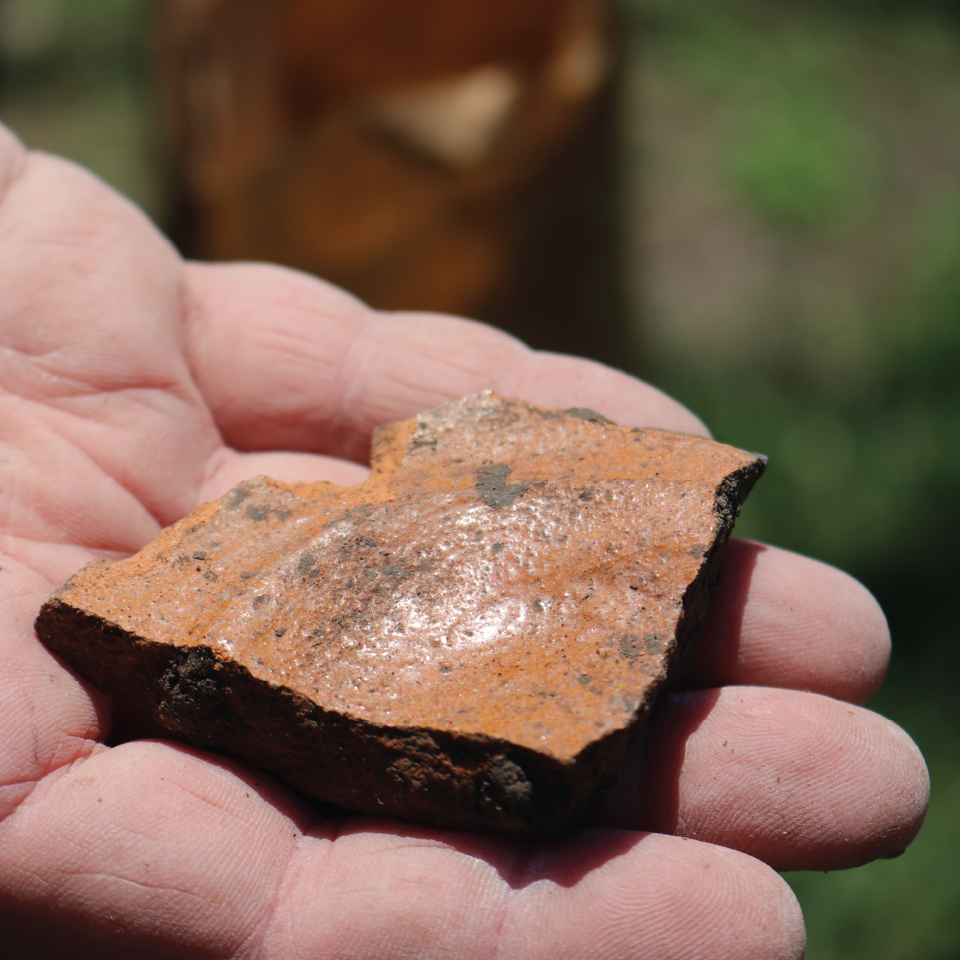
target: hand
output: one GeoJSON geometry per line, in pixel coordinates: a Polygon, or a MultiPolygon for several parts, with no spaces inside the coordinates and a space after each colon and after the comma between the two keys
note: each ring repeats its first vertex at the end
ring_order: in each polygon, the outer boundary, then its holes
{"type": "Polygon", "coordinates": [[[338,289],[273,266],[186,266],[140,213],[83,171],[55,158],[28,154],[0,127],[0,856],[0,925],[5,958],[396,958],[790,958],[801,956],[804,936],[798,905],[774,869],[847,867],[903,850],[922,822],[929,788],[924,763],[909,738],[893,724],[859,707],[882,680],[890,647],[884,617],[868,593],[837,570],[772,548],[733,541],[706,635],[686,678],[688,691],[669,696],[636,743],[596,825],[567,842],[534,844],[355,817],[324,820],[310,805],[255,769],[161,739],[133,740],[111,718],[111,702],[69,671],[35,639],[32,622],[45,596],[90,558],[127,556],[201,502],[216,498],[238,481],[263,472],[284,480],[361,481],[372,427],[485,388],[550,407],[589,406],[622,423],[704,432],[692,414],[642,382],[584,360],[534,353],[492,328],[440,316],[376,314],[338,289]]]}

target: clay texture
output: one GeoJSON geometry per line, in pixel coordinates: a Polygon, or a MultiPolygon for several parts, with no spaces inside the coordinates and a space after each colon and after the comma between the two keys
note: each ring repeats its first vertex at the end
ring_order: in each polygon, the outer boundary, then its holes
{"type": "Polygon", "coordinates": [[[218,502],[202,505],[127,561],[92,561],[45,603],[35,624],[40,639],[104,692],[128,698],[194,744],[226,752],[273,772],[298,790],[348,809],[458,828],[502,830],[530,836],[560,834],[572,829],[615,775],[627,744],[702,624],[719,571],[721,552],[744,498],[765,466],[765,458],[703,439],[613,424],[590,410],[549,411],[487,393],[469,397],[375,432],[370,479],[357,487],[282,483],[262,477],[240,484],[218,502]]]}

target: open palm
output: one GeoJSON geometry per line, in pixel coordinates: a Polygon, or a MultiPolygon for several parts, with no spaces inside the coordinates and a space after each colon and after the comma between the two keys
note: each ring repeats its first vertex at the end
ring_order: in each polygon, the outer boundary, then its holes
{"type": "Polygon", "coordinates": [[[566,842],[528,843],[355,817],[329,819],[261,772],[163,739],[133,739],[110,703],[39,644],[31,626],[45,596],[91,558],[127,556],[194,507],[261,472],[283,480],[361,481],[372,427],[486,388],[551,407],[589,406],[622,423],[704,432],[696,417],[645,384],[585,360],[534,353],[493,328],[439,316],[377,314],[336,288],[276,267],[186,265],[139,212],[86,173],[60,160],[28,153],[0,126],[0,831],[0,951],[4,958],[417,958],[793,958],[803,953],[803,928],[796,901],[773,869],[847,867],[903,850],[922,822],[929,787],[922,759],[902,730],[860,707],[882,680],[890,646],[882,614],[862,587],[832,568],[771,548],[732,541],[708,628],[680,691],[667,698],[637,742],[595,825],[566,842]]]}

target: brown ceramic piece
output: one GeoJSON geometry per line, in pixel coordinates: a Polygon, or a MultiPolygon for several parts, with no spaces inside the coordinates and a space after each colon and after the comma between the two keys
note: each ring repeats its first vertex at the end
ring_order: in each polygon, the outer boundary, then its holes
{"type": "Polygon", "coordinates": [[[568,831],[615,774],[630,735],[645,720],[670,668],[700,628],[718,575],[721,551],[743,500],[766,464],[764,458],[703,439],[613,424],[589,410],[549,411],[482,393],[375,432],[372,476],[362,485],[286,484],[262,477],[244,482],[219,501],[201,506],[127,561],[92,561],[45,603],[35,624],[42,641],[102,690],[135,701],[165,726],[201,746],[222,750],[273,772],[311,796],[351,809],[447,826],[540,835],[568,831]]]}

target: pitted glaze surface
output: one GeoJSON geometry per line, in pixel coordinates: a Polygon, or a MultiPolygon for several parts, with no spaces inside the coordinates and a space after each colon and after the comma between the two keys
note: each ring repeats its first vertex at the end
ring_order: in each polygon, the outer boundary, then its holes
{"type": "Polygon", "coordinates": [[[262,477],[242,483],[219,501],[199,508],[129,560],[90,564],[60,590],[59,599],[141,641],[178,649],[197,648],[248,673],[254,680],[372,728],[433,731],[512,744],[568,765],[610,733],[632,730],[647,713],[685,630],[705,613],[703,577],[722,547],[745,492],[762,469],[762,458],[700,438],[618,426],[589,410],[549,411],[484,393],[376,431],[370,480],[352,489],[326,484],[286,484],[262,477]],[[684,611],[695,583],[698,609],[684,611]]]}

